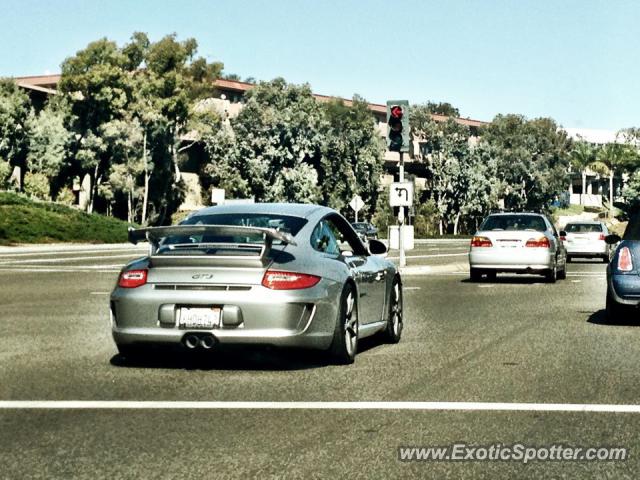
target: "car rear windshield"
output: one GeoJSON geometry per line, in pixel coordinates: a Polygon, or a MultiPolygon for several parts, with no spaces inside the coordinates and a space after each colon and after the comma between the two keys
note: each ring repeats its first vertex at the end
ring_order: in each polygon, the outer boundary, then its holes
{"type": "MultiPolygon", "coordinates": [[[[213,225],[236,226],[270,228],[288,233],[295,236],[308,221],[303,218],[283,215],[271,214],[243,213],[245,214],[216,214],[191,216],[179,224],[182,225],[213,225]]],[[[164,238],[163,245],[190,243],[201,243],[262,244],[264,241],[261,234],[250,234],[237,236],[207,234],[186,237],[182,234],[164,238]]],[[[275,239],[274,244],[281,243],[275,239]]]]}
{"type": "Polygon", "coordinates": [[[637,216],[632,217],[629,222],[625,230],[624,236],[624,240],[636,240],[634,241],[640,240],[640,215],[635,215],[637,216]]]}
{"type": "Polygon", "coordinates": [[[602,232],[603,230],[601,224],[567,224],[565,230],[568,233],[583,233],[602,232]]]}
{"type": "Polygon", "coordinates": [[[489,231],[493,230],[498,231],[515,231],[530,230],[542,232],[546,231],[547,225],[542,217],[534,215],[517,215],[496,215],[487,217],[480,229],[485,231],[489,231]]]}

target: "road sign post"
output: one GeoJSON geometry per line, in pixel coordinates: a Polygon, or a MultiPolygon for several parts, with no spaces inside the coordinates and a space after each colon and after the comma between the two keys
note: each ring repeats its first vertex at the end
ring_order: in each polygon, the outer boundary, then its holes
{"type": "Polygon", "coordinates": [[[414,186],[412,182],[401,181],[401,182],[392,183],[390,186],[389,200],[392,207],[399,207],[398,218],[399,228],[399,246],[400,266],[402,267],[406,266],[404,229],[405,229],[405,208],[413,206],[413,192],[414,186]]]}
{"type": "MultiPolygon", "coordinates": [[[[404,153],[410,151],[410,145],[411,141],[409,119],[409,104],[408,100],[392,100],[387,102],[387,146],[389,150],[399,152],[399,182],[404,184],[404,153]]],[[[405,213],[404,208],[412,205],[411,204],[405,205],[399,205],[398,223],[399,225],[399,235],[400,267],[406,266],[406,261],[404,247],[404,223],[405,213]]],[[[411,188],[411,200],[413,191],[411,188]]]]}
{"type": "Polygon", "coordinates": [[[355,195],[349,204],[350,207],[354,210],[355,214],[355,221],[357,224],[358,220],[358,213],[364,206],[365,205],[363,200],[359,195],[355,195]]]}

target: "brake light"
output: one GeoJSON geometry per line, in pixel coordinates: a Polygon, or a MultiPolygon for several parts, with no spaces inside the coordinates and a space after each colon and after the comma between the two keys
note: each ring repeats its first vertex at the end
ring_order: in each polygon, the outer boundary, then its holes
{"type": "Polygon", "coordinates": [[[526,247],[543,248],[550,248],[550,243],[548,238],[543,236],[537,239],[533,239],[533,238],[528,240],[525,245],[526,247]]]}
{"type": "Polygon", "coordinates": [[[471,241],[471,247],[491,247],[493,246],[491,241],[488,237],[480,236],[474,236],[471,241]]]}
{"type": "Polygon", "coordinates": [[[619,250],[618,258],[618,262],[617,267],[619,271],[623,271],[627,272],[633,270],[632,257],[629,248],[625,247],[619,250]]]}
{"type": "Polygon", "coordinates": [[[305,289],[315,286],[322,278],[314,275],[282,271],[276,271],[268,270],[265,274],[262,281],[263,286],[273,290],[282,290],[305,289]]]}
{"type": "Polygon", "coordinates": [[[132,270],[121,273],[118,282],[118,286],[124,288],[135,288],[146,284],[147,280],[147,269],[142,269],[140,270],[132,270]]]}
{"type": "Polygon", "coordinates": [[[599,236],[599,240],[602,241],[606,240],[605,239],[605,237],[604,233],[601,233],[599,236]]]}

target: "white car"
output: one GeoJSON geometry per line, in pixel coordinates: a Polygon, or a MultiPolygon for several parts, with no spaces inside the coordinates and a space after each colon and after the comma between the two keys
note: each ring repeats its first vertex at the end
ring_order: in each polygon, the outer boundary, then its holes
{"type": "Polygon", "coordinates": [[[566,232],[558,233],[553,225],[544,215],[537,213],[498,213],[489,215],[484,221],[472,239],[469,253],[470,275],[472,281],[479,281],[484,274],[491,279],[495,278],[497,272],[503,272],[523,274],[543,274],[547,281],[552,283],[559,279],[566,279],[566,251],[559,236],[566,232]]]}
{"type": "Polygon", "coordinates": [[[583,221],[568,223],[565,228],[566,235],[563,239],[567,253],[567,260],[571,261],[572,258],[579,257],[600,258],[607,262],[609,261],[611,247],[605,242],[605,238],[609,233],[608,229],[602,222],[594,221],[583,221]]]}

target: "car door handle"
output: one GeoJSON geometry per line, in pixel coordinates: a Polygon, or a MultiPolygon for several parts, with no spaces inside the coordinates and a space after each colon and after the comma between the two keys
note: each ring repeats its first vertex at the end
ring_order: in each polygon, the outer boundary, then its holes
{"type": "Polygon", "coordinates": [[[383,272],[377,272],[375,279],[376,282],[382,281],[386,276],[386,271],[381,271],[383,272]]]}

